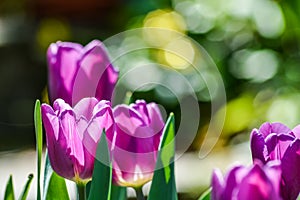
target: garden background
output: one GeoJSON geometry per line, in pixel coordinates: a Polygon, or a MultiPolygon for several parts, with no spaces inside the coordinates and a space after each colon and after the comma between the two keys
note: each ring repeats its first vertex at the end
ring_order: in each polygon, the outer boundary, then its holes
{"type": "MultiPolygon", "coordinates": [[[[300,30],[299,26],[300,2],[292,0],[282,0],[278,1],[266,0],[150,0],[146,1],[136,0],[87,0],[83,1],[75,0],[1,0],[0,5],[0,161],[0,196],[4,195],[4,186],[11,173],[13,174],[17,193],[19,193],[28,173],[35,172],[35,139],[33,123],[33,107],[36,99],[45,100],[47,77],[46,51],[50,43],[60,40],[77,42],[84,45],[94,39],[104,40],[116,34],[130,29],[154,26],[173,30],[184,34],[193,39],[205,49],[216,65],[221,73],[226,92],[227,104],[218,106],[217,113],[211,113],[211,101],[214,96],[208,92],[202,81],[195,80],[193,86],[196,92],[201,113],[197,135],[185,154],[175,164],[178,190],[182,199],[195,199],[209,184],[211,171],[215,166],[225,170],[235,161],[246,164],[250,163],[249,136],[251,129],[260,125],[264,121],[280,121],[292,128],[300,122],[299,86],[300,78],[300,30]],[[217,119],[226,108],[227,112],[222,132],[212,152],[201,160],[198,155],[211,117],[217,119]]],[[[177,120],[180,120],[179,103],[175,97],[155,88],[147,87],[133,94],[134,99],[142,98],[159,103],[169,112],[174,112],[177,120]]],[[[127,65],[146,59],[158,60],[165,65],[188,74],[184,69],[188,66],[180,58],[162,59],[164,52],[143,52],[126,61],[127,65]]],[[[119,48],[136,43],[135,38],[125,38],[119,48]]],[[[133,76],[129,83],[121,86],[128,91],[137,84],[133,76]]],[[[179,46],[188,56],[194,51],[184,45],[179,46]]],[[[214,74],[209,74],[207,79],[214,82],[214,74]]],[[[118,68],[128,67],[119,63],[118,68]]],[[[179,93],[185,89],[178,86],[179,93]]],[[[35,191],[33,186],[30,193],[35,191]]]]}

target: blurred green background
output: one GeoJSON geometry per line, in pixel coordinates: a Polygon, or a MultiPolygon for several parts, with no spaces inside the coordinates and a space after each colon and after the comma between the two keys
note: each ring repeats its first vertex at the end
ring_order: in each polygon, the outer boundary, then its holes
{"type": "MultiPolygon", "coordinates": [[[[94,39],[103,40],[123,31],[135,28],[148,27],[157,27],[166,28],[177,31],[194,39],[206,50],[216,64],[222,76],[226,91],[227,99],[227,104],[219,106],[218,111],[213,118],[217,120],[220,115],[227,109],[224,126],[218,146],[223,146],[240,143],[248,140],[250,130],[265,121],[279,121],[287,124],[291,128],[300,122],[300,64],[300,27],[300,1],[290,0],[149,0],[84,0],[1,0],[0,6],[0,151],[5,151],[19,149],[34,148],[33,111],[34,102],[37,98],[41,99],[45,90],[47,82],[46,50],[50,43],[58,40],[79,42],[84,45],[94,39]]],[[[196,89],[199,106],[201,110],[201,119],[197,136],[188,150],[195,151],[199,149],[211,115],[210,107],[213,96],[209,95],[202,82],[195,80],[193,85],[196,89]]],[[[186,76],[193,76],[187,71],[188,63],[178,57],[161,52],[144,52],[133,56],[125,63],[147,60],[158,61],[182,73],[186,76]]],[[[156,101],[165,106],[168,112],[172,111],[180,117],[179,105],[175,97],[168,95],[156,88],[144,88],[133,94],[134,99],[143,98],[149,101],[156,101]]],[[[188,57],[194,51],[183,43],[175,47],[183,49],[188,57]]],[[[138,42],[137,38],[124,38],[120,46],[138,42]]],[[[132,82],[123,88],[130,90],[132,82]]],[[[208,74],[213,81],[215,74],[208,74]]],[[[124,67],[121,62],[118,67],[124,67]]]]}
{"type": "MultiPolygon", "coordinates": [[[[150,0],[23,0],[0,0],[0,153],[30,149],[34,149],[35,143],[33,124],[33,107],[36,99],[44,99],[47,82],[46,50],[49,44],[58,40],[78,42],[84,45],[94,39],[104,40],[120,32],[136,28],[149,27],[167,28],[176,31],[193,39],[205,49],[212,58],[221,74],[226,91],[227,103],[218,106],[216,114],[211,112],[211,101],[215,98],[213,92],[209,94],[204,82],[195,78],[190,64],[202,58],[195,57],[195,49],[187,40],[167,47],[183,54],[189,60],[184,60],[176,55],[163,51],[140,51],[126,57],[126,60],[120,60],[117,64],[122,74],[122,69],[128,70],[137,63],[153,62],[162,64],[182,74],[192,82],[192,87],[196,93],[201,114],[197,135],[189,148],[189,152],[197,152],[201,146],[211,118],[215,121],[222,123],[222,115],[226,112],[224,126],[216,148],[233,147],[249,140],[249,134],[252,128],[257,127],[264,121],[279,121],[286,124],[291,128],[300,123],[300,1],[295,0],[150,0]]],[[[180,111],[178,98],[163,88],[150,86],[141,88],[132,95],[134,99],[143,98],[149,101],[155,101],[164,106],[167,112],[175,112],[176,121],[180,121],[180,111]]],[[[141,44],[140,37],[125,36],[118,47],[107,47],[113,52],[120,52],[134,44],[141,44]]],[[[172,82],[178,93],[185,95],[185,90],[172,75],[168,73],[166,81],[172,82]]],[[[138,86],[135,77],[129,77],[128,81],[120,86],[126,91],[138,86]]],[[[203,73],[213,84],[217,75],[208,71],[203,73]]],[[[158,35],[152,42],[163,43],[170,38],[162,37],[158,35]]],[[[207,172],[214,166],[216,160],[208,159],[207,172]]]]}

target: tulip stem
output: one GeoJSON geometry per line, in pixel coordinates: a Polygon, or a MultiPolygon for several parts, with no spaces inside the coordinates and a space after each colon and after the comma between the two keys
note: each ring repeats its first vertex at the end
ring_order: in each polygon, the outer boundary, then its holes
{"type": "Polygon", "coordinates": [[[144,193],[143,195],[142,187],[138,187],[140,188],[134,188],[136,193],[137,200],[145,200],[144,193]]]}
{"type": "Polygon", "coordinates": [[[77,184],[78,199],[79,200],[86,200],[86,185],[84,184],[79,184],[81,183],[77,184]]]}

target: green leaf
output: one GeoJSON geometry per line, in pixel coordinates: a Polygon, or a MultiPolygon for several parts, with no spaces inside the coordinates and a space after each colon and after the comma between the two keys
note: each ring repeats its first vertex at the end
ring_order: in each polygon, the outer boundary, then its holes
{"type": "Polygon", "coordinates": [[[40,183],[41,165],[42,154],[43,142],[42,122],[41,114],[41,110],[40,101],[38,100],[36,100],[34,112],[34,121],[36,137],[36,142],[37,160],[37,200],[41,200],[41,194],[40,183]]]}
{"type": "Polygon", "coordinates": [[[5,193],[4,200],[15,200],[14,191],[13,183],[12,179],[12,175],[10,175],[10,177],[7,183],[5,193]]]}
{"type": "Polygon", "coordinates": [[[105,131],[103,130],[101,138],[99,143],[97,149],[92,180],[89,193],[89,197],[88,200],[100,200],[98,199],[105,200],[110,200],[111,194],[112,171],[112,167],[110,159],[110,157],[105,131]]]}
{"type": "Polygon", "coordinates": [[[43,200],[69,200],[69,197],[65,181],[65,179],[57,175],[53,170],[50,164],[49,158],[48,157],[48,153],[46,153],[46,158],[44,175],[43,194],[43,200]]]}
{"type": "Polygon", "coordinates": [[[45,163],[44,170],[43,187],[43,200],[44,200],[46,195],[46,190],[47,192],[49,184],[51,177],[51,176],[53,172],[48,155],[48,151],[46,149],[45,156],[45,163]]]}
{"type": "Polygon", "coordinates": [[[201,194],[203,195],[200,196],[198,200],[210,200],[211,198],[211,193],[212,189],[210,188],[208,189],[201,194]]]}
{"type": "Polygon", "coordinates": [[[50,181],[53,171],[52,167],[51,166],[50,161],[49,159],[47,150],[46,149],[45,158],[44,174],[43,185],[43,200],[45,200],[47,191],[49,186],[50,181]]]}
{"type": "Polygon", "coordinates": [[[34,174],[29,174],[28,179],[21,194],[19,198],[19,200],[26,200],[27,198],[31,183],[34,176],[32,175],[34,174]]]}
{"type": "Polygon", "coordinates": [[[86,199],[88,199],[89,194],[91,186],[91,181],[89,181],[86,185],[86,199]]]}
{"type": "Polygon", "coordinates": [[[156,170],[154,173],[153,179],[150,190],[148,200],[155,200],[159,199],[172,200],[178,200],[175,181],[174,168],[175,143],[175,124],[174,115],[175,114],[171,113],[166,123],[165,127],[163,131],[163,136],[162,140],[160,144],[158,155],[156,166],[156,170]]]}
{"type": "Polygon", "coordinates": [[[111,195],[111,200],[122,200],[127,199],[127,189],[126,187],[122,187],[118,186],[112,184],[111,195]]]}
{"type": "Polygon", "coordinates": [[[51,176],[48,189],[46,195],[46,200],[69,200],[69,197],[65,181],[65,179],[59,176],[54,172],[53,172],[51,176]]]}

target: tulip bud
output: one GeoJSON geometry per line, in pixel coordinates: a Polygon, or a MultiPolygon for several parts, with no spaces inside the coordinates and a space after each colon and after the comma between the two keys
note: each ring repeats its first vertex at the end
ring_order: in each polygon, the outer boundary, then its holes
{"type": "Polygon", "coordinates": [[[47,52],[48,64],[48,85],[50,101],[52,102],[56,99],[61,98],[67,103],[73,106],[84,97],[95,97],[99,100],[111,100],[113,91],[119,74],[110,62],[107,52],[103,44],[99,40],[94,40],[84,47],[79,44],[68,42],[57,42],[50,45],[47,52]]]}

